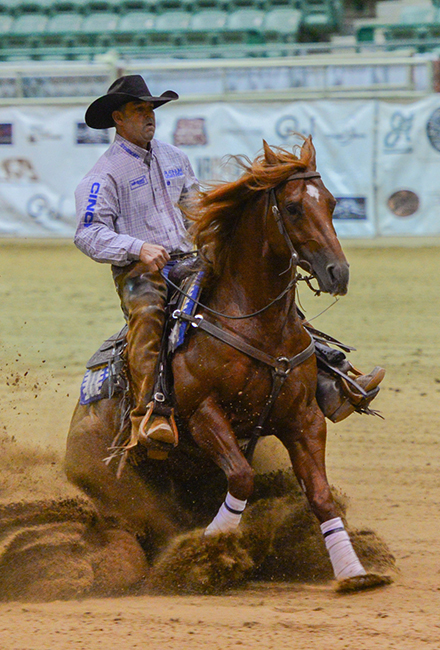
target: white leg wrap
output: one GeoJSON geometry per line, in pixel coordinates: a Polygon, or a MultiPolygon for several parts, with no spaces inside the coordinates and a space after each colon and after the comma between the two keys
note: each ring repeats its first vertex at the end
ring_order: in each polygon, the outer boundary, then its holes
{"type": "Polygon", "coordinates": [[[234,531],[238,526],[240,522],[242,514],[245,508],[247,501],[240,500],[234,497],[228,492],[224,502],[213,520],[206,529],[204,534],[208,536],[234,531]]]}
{"type": "Polygon", "coordinates": [[[337,517],[325,522],[321,524],[321,530],[324,536],[326,547],[329,553],[335,576],[338,580],[366,574],[366,572],[359,560],[353,548],[349,537],[345,529],[341,518],[337,517]]]}

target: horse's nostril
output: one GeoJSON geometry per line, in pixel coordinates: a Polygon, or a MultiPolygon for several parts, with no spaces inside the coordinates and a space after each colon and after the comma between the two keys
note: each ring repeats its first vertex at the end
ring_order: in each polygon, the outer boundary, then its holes
{"type": "Polygon", "coordinates": [[[335,267],[333,264],[329,264],[327,267],[327,272],[333,282],[337,280],[337,274],[335,271],[335,267]]]}
{"type": "Polygon", "coordinates": [[[333,285],[337,285],[342,287],[348,284],[348,265],[328,264],[326,268],[328,276],[333,285]]]}

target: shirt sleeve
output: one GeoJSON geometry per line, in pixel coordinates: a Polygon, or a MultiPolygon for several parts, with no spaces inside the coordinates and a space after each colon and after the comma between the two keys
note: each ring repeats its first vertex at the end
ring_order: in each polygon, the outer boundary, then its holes
{"type": "Polygon", "coordinates": [[[185,206],[185,204],[188,204],[199,188],[199,184],[197,179],[195,175],[188,157],[184,154],[183,168],[184,170],[184,183],[182,188],[181,195],[179,201],[179,205],[185,206]]]}
{"type": "Polygon", "coordinates": [[[83,252],[97,262],[110,263],[119,266],[124,266],[135,260],[139,259],[140,251],[144,242],[128,235],[117,233],[115,226],[119,212],[119,202],[115,181],[109,176],[88,176],[81,181],[75,192],[77,223],[77,228],[74,239],[75,245],[83,252]]]}

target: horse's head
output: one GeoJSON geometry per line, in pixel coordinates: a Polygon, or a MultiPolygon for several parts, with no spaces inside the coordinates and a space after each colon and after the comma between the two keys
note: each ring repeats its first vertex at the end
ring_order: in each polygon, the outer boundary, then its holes
{"type": "MultiPolygon", "coordinates": [[[[316,170],[315,150],[310,136],[302,145],[300,161],[304,161],[304,166],[292,171],[289,177],[278,185],[272,195],[280,214],[280,222],[277,229],[272,229],[274,234],[272,246],[280,252],[284,246],[284,255],[288,247],[285,238],[289,239],[298,255],[298,265],[315,276],[322,291],[335,295],[343,295],[347,293],[349,276],[349,266],[335,232],[332,221],[332,215],[336,202],[334,198],[322,182],[319,174],[313,175],[316,170]],[[285,237],[281,236],[284,230],[285,237]]],[[[281,164],[278,156],[264,141],[264,157],[268,166],[281,164]]]]}

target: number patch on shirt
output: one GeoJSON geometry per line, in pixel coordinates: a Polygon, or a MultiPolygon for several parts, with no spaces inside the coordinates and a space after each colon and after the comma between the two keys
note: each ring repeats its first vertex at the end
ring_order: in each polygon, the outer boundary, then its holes
{"type": "Polygon", "coordinates": [[[144,174],[143,176],[137,178],[130,181],[129,180],[130,188],[131,190],[135,190],[143,186],[148,184],[148,182],[147,178],[144,174]]]}

